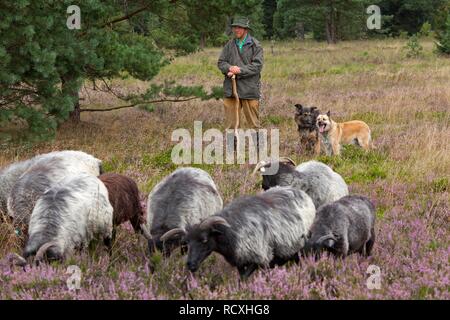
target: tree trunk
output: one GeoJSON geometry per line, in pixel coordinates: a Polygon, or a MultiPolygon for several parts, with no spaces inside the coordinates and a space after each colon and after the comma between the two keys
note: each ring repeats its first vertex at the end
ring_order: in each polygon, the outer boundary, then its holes
{"type": "Polygon", "coordinates": [[[205,48],[206,44],[206,36],[205,34],[201,34],[200,37],[200,49],[204,50],[203,49],[205,48]]]}
{"type": "Polygon", "coordinates": [[[74,123],[79,123],[81,120],[80,114],[81,114],[80,104],[79,97],[79,89],[77,85],[76,86],[77,79],[73,79],[69,77],[63,77],[61,78],[62,86],[62,91],[66,94],[72,97],[72,98],[74,105],[74,109],[70,112],[69,117],[69,121],[70,121],[74,123]]]}
{"type": "Polygon", "coordinates": [[[298,39],[304,41],[305,39],[305,32],[304,23],[302,22],[298,23],[297,22],[296,31],[298,39]]]}
{"type": "Polygon", "coordinates": [[[336,44],[337,42],[337,28],[336,17],[335,8],[333,3],[331,0],[329,14],[326,20],[326,32],[327,40],[328,44],[336,44]]]}
{"type": "Polygon", "coordinates": [[[81,112],[79,100],[75,103],[74,108],[74,110],[70,112],[69,119],[71,122],[75,123],[79,123],[81,120],[80,114],[81,112]]]}

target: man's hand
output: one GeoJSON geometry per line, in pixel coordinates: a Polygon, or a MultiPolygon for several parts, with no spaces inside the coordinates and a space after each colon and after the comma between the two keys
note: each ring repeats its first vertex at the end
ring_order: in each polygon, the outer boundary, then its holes
{"type": "Polygon", "coordinates": [[[241,71],[239,67],[237,66],[232,66],[229,68],[229,72],[231,72],[235,74],[239,74],[241,71]]]}
{"type": "Polygon", "coordinates": [[[233,72],[228,72],[227,76],[231,78],[234,74],[233,72]]]}

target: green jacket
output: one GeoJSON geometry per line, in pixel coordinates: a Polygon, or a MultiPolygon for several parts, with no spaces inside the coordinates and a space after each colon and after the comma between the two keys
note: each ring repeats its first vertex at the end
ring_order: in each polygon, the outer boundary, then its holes
{"type": "Polygon", "coordinates": [[[225,76],[223,85],[224,87],[224,97],[232,97],[232,90],[231,79],[227,75],[230,67],[234,65],[240,67],[242,73],[236,75],[237,83],[237,90],[240,99],[260,99],[260,84],[261,72],[263,64],[263,50],[258,40],[248,35],[247,39],[243,47],[242,53],[239,53],[239,49],[234,39],[227,42],[222,51],[218,60],[218,67],[225,76]]]}

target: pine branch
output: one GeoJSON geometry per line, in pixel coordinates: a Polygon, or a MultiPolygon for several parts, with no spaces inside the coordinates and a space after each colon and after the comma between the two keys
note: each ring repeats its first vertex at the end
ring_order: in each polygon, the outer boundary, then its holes
{"type": "Polygon", "coordinates": [[[147,104],[163,102],[184,102],[196,99],[200,99],[200,97],[189,97],[191,98],[181,99],[163,99],[147,101],[142,101],[128,105],[121,106],[103,109],[81,109],[80,112],[102,112],[118,110],[122,109],[135,107],[135,106],[143,104],[147,104]]]}

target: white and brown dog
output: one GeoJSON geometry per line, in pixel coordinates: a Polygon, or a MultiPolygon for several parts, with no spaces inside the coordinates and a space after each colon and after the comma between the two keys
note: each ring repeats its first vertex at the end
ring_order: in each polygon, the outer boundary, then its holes
{"type": "Polygon", "coordinates": [[[341,144],[355,144],[361,146],[364,150],[368,150],[373,147],[371,137],[371,131],[368,125],[362,121],[356,120],[340,123],[334,122],[330,116],[331,114],[329,110],[326,114],[321,114],[317,117],[316,124],[318,128],[321,141],[321,149],[325,151],[327,155],[340,155],[341,144]]]}

